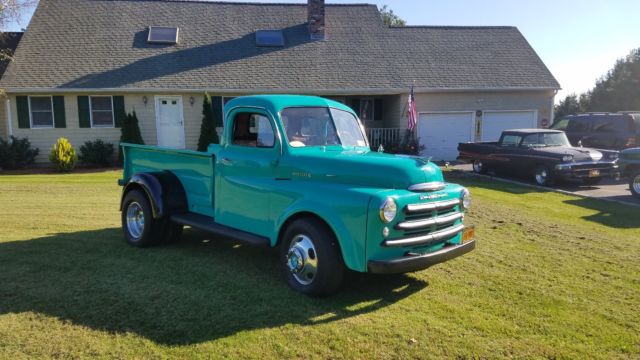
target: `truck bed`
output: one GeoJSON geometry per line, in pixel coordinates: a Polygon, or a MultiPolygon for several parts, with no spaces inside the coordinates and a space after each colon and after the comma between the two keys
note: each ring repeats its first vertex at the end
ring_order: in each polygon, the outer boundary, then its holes
{"type": "Polygon", "coordinates": [[[487,155],[494,152],[498,147],[498,142],[478,142],[476,143],[459,143],[458,147],[459,155],[457,159],[461,161],[470,161],[479,157],[476,155],[487,155]]]}
{"type": "Polygon", "coordinates": [[[184,187],[188,187],[187,199],[190,212],[213,217],[213,204],[215,195],[214,182],[215,157],[213,153],[188,150],[171,149],[154,146],[131,144],[122,144],[123,154],[123,180],[125,184],[133,174],[144,172],[169,171],[176,175],[184,187]]]}

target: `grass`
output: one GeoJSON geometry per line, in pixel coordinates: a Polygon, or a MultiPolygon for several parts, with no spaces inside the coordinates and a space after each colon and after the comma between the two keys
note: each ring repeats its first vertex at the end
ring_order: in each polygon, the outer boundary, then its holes
{"type": "Polygon", "coordinates": [[[476,226],[478,249],[465,256],[421,272],[397,276],[349,275],[344,291],[329,299],[312,299],[290,291],[280,277],[274,253],[215,239],[188,230],[182,243],[164,247],[137,249],[124,244],[119,226],[117,171],[64,175],[6,175],[0,177],[0,358],[321,358],[552,358],[636,358],[640,357],[640,222],[636,208],[472,178],[454,179],[471,188],[475,205],[465,221],[476,226]]]}

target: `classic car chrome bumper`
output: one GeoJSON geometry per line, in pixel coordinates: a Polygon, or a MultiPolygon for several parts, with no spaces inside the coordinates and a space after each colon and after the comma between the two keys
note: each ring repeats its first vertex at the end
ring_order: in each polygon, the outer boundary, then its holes
{"type": "Polygon", "coordinates": [[[401,273],[416,271],[424,269],[439,263],[447,261],[472,251],[476,247],[475,239],[466,243],[458,245],[452,245],[446,246],[440,250],[434,252],[421,255],[408,254],[402,257],[388,260],[368,260],[368,271],[372,273],[384,274],[401,273]]]}
{"type": "Polygon", "coordinates": [[[582,179],[595,176],[591,175],[594,170],[598,173],[597,177],[611,177],[616,178],[620,176],[620,171],[616,161],[584,161],[586,162],[581,162],[557,164],[554,169],[555,175],[561,178],[570,179],[582,179]]]}

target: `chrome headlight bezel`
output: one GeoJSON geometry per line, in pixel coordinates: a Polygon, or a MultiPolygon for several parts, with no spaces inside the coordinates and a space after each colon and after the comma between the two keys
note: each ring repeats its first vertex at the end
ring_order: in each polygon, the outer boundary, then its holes
{"type": "Polygon", "coordinates": [[[383,223],[389,223],[394,220],[397,214],[397,205],[392,197],[387,197],[383,202],[380,207],[379,212],[379,217],[383,223]]]}
{"type": "Polygon", "coordinates": [[[471,195],[470,191],[466,188],[463,188],[460,195],[460,205],[462,209],[462,210],[466,210],[470,208],[471,202],[471,195]]]}
{"type": "Polygon", "coordinates": [[[573,155],[565,155],[562,157],[562,161],[565,162],[569,162],[573,161],[573,155]]]}

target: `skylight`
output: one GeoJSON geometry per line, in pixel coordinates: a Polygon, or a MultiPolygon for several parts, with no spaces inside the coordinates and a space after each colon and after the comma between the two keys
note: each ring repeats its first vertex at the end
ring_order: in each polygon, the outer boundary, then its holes
{"type": "Polygon", "coordinates": [[[149,32],[147,41],[148,43],[167,44],[174,44],[178,42],[178,36],[179,28],[175,27],[149,26],[149,32]]]}
{"type": "Polygon", "coordinates": [[[269,46],[280,47],[284,46],[284,39],[283,34],[281,30],[256,30],[256,46],[269,46]]]}

